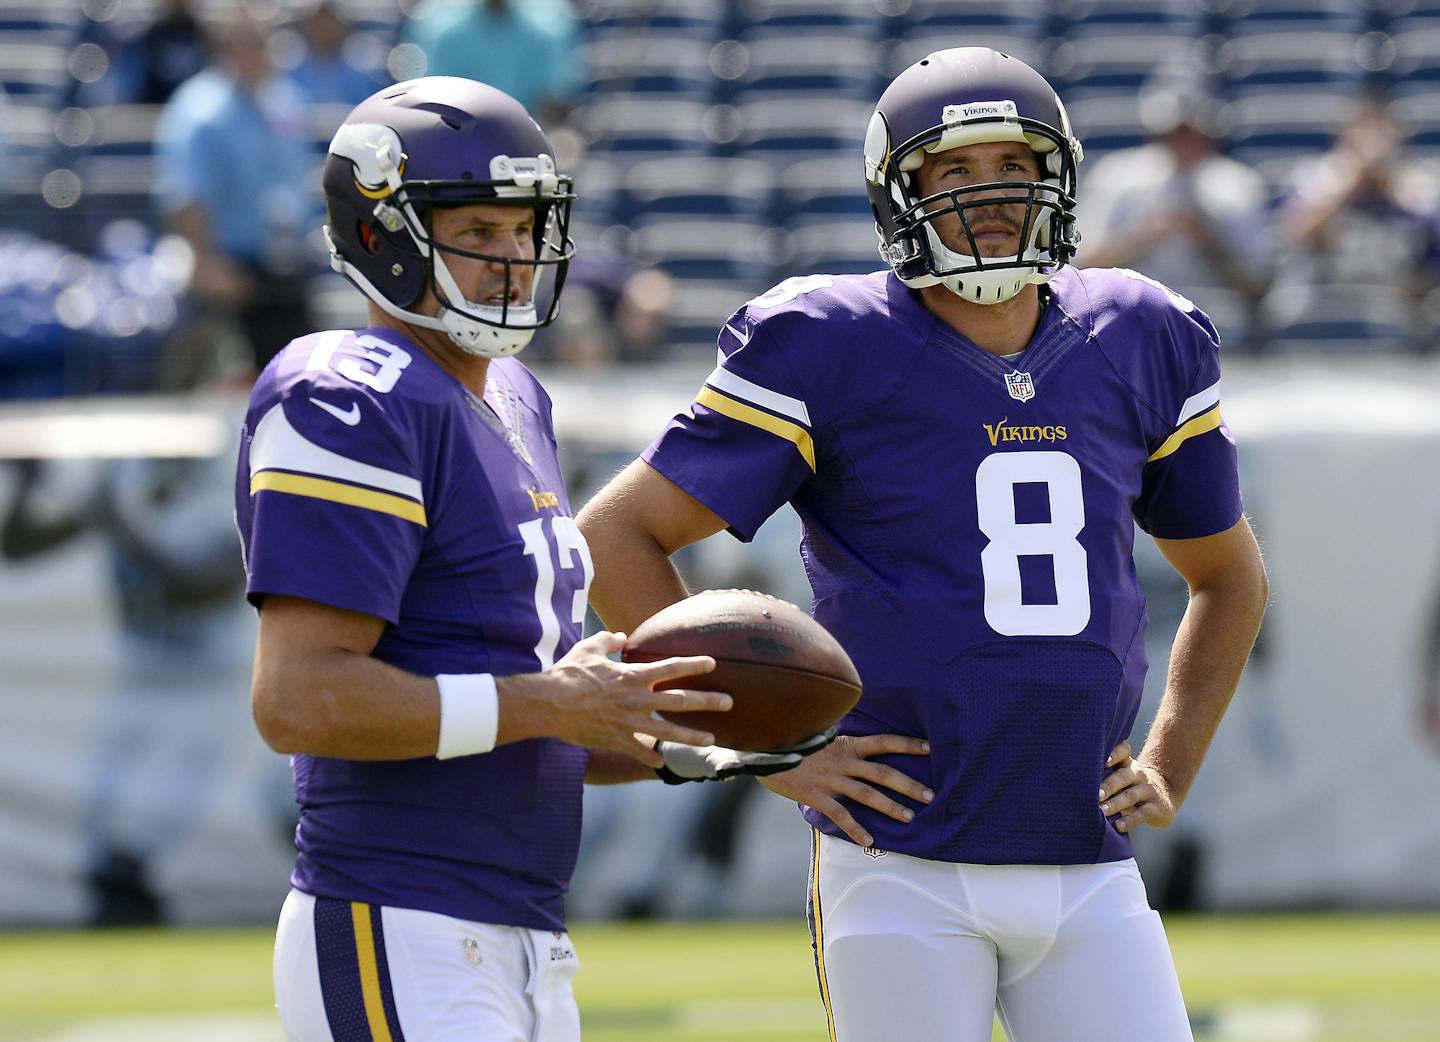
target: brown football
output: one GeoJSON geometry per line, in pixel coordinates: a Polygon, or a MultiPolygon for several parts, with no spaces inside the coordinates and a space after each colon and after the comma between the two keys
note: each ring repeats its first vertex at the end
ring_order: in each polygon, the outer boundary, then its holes
{"type": "Polygon", "coordinates": [[[704,591],[667,607],[643,622],[629,637],[621,655],[626,662],[647,662],[673,656],[709,655],[718,662],[714,672],[668,682],[665,687],[724,691],[733,695],[733,708],[726,712],[673,713],[666,719],[715,734],[716,745],[752,751],[780,749],[800,742],[835,724],[855,704],[861,693],[861,679],[846,652],[830,633],[796,605],[771,596],[747,590],[704,591]]]}

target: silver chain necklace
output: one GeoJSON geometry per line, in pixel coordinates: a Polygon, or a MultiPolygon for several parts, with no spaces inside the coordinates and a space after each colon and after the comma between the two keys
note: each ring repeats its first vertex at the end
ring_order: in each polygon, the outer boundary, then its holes
{"type": "Polygon", "coordinates": [[[525,440],[523,413],[518,394],[506,381],[491,378],[487,383],[487,393],[493,388],[495,403],[478,397],[466,390],[472,406],[486,423],[502,437],[513,452],[528,465],[533,462],[525,440]]]}

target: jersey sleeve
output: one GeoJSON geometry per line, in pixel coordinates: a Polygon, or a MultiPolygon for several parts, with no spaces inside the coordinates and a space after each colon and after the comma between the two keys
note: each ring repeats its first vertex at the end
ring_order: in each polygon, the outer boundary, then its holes
{"type": "Polygon", "coordinates": [[[816,471],[816,448],[812,415],[816,405],[808,399],[790,358],[806,332],[807,316],[799,312],[762,313],[747,305],[729,319],[719,336],[719,360],[687,411],[679,414],[641,456],[647,463],[724,519],[733,535],[749,542],[765,519],[787,502],[816,471]]]}
{"type": "Polygon", "coordinates": [[[396,400],[352,395],[348,412],[340,395],[311,397],[303,390],[273,404],[257,418],[248,434],[237,493],[247,500],[237,505],[246,553],[247,595],[257,607],[267,594],[299,597],[397,622],[404,590],[418,560],[427,527],[427,504],[416,440],[395,417],[396,400]]]}
{"type": "Polygon", "coordinates": [[[1143,470],[1141,493],[1133,510],[1140,527],[1155,537],[1167,539],[1197,538],[1226,531],[1239,520],[1242,510],[1235,441],[1221,414],[1219,342],[1209,319],[1197,309],[1172,309],[1169,329],[1177,379],[1170,394],[1161,398],[1163,412],[1143,470]],[[1192,374],[1186,382],[1180,374],[1187,370],[1192,374]]]}

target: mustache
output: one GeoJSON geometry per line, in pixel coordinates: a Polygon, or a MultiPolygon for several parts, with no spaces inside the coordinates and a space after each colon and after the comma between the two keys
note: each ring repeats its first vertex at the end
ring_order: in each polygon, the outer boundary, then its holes
{"type": "Polygon", "coordinates": [[[967,227],[972,228],[984,225],[1002,225],[1011,231],[1018,234],[1021,228],[1020,222],[1002,207],[998,206],[990,207],[974,207],[961,211],[960,215],[967,227]]]}

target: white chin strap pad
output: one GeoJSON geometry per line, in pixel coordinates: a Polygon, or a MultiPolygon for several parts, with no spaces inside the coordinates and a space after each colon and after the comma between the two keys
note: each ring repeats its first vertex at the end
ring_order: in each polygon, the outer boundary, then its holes
{"type": "Polygon", "coordinates": [[[1028,284],[1047,282],[1052,275],[1038,271],[1040,259],[1036,242],[1048,220],[1040,220],[1031,230],[1031,241],[1020,254],[1002,258],[986,258],[992,261],[1018,262],[1024,266],[982,269],[973,267],[975,260],[969,255],[953,251],[942,242],[933,224],[926,223],[925,232],[936,264],[941,270],[961,268],[959,273],[943,276],[926,276],[905,282],[912,287],[941,284],[961,298],[977,304],[992,305],[1012,299],[1028,284]]]}
{"type": "MultiPolygon", "coordinates": [[[[523,318],[533,325],[530,329],[486,324],[443,305],[439,316],[440,325],[451,341],[467,353],[484,358],[507,357],[518,353],[533,339],[536,310],[533,304],[511,306],[508,310],[510,319],[523,318]]],[[[477,305],[467,301],[462,304],[467,311],[492,317],[498,324],[502,313],[502,308],[477,305]]]]}
{"type": "Polygon", "coordinates": [[[433,252],[432,261],[435,280],[441,296],[440,324],[452,342],[469,354],[488,358],[515,355],[533,339],[537,319],[533,302],[501,308],[468,301],[448,269],[439,250],[433,252]],[[502,319],[518,325],[500,325],[502,319]]]}

